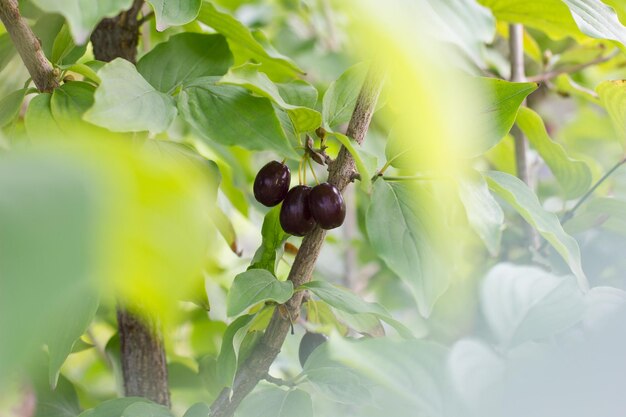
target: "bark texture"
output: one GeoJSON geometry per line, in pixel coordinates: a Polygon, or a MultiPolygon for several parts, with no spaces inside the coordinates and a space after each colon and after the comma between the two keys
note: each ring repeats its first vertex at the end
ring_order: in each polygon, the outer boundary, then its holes
{"type": "MultiPolygon", "coordinates": [[[[262,338],[248,359],[241,367],[236,376],[232,389],[224,389],[211,406],[211,417],[231,417],[241,402],[267,374],[270,367],[279,353],[293,321],[299,317],[303,294],[300,290],[284,306],[287,311],[277,308],[262,338]]],[[[361,91],[346,134],[355,140],[359,145],[363,142],[376,106],[382,85],[383,76],[381,68],[373,66],[370,70],[361,91]]],[[[313,231],[304,238],[294,262],[288,278],[296,288],[310,280],[325,237],[326,231],[316,226],[313,231]]],[[[350,153],[343,146],[336,159],[329,167],[329,182],[335,185],[342,192],[351,181],[355,168],[355,163],[350,153]]]]}
{"type": "Polygon", "coordinates": [[[51,92],[59,85],[53,67],[46,57],[41,47],[41,42],[35,35],[27,23],[20,14],[17,0],[0,0],[0,18],[13,42],[33,81],[38,90],[42,92],[51,92]]]}
{"type": "Polygon", "coordinates": [[[94,55],[97,60],[108,62],[120,57],[125,59],[132,63],[136,62],[140,23],[138,17],[143,4],[143,0],[135,0],[131,8],[112,18],[106,18],[101,21],[91,35],[91,39],[94,55]]]}

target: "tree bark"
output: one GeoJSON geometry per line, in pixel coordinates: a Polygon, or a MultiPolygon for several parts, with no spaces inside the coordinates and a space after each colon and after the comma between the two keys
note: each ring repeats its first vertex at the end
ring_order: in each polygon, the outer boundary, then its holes
{"type": "MultiPolygon", "coordinates": [[[[124,306],[118,306],[117,313],[118,325],[121,347],[121,357],[124,385],[124,395],[129,396],[137,396],[144,397],[163,405],[170,407],[170,400],[166,356],[159,329],[158,320],[146,314],[140,315],[127,310],[124,306]]],[[[143,0],[135,0],[131,8],[115,17],[103,19],[92,33],[91,38],[95,58],[102,61],[108,62],[118,58],[123,58],[135,64],[136,60],[140,24],[137,18],[143,4],[143,0]]]]}
{"type": "Polygon", "coordinates": [[[37,89],[42,92],[51,92],[59,85],[53,67],[44,54],[40,42],[26,22],[21,16],[19,10],[17,0],[0,0],[0,18],[13,42],[25,65],[37,89]]]}
{"type": "MultiPolygon", "coordinates": [[[[241,402],[267,374],[270,367],[279,353],[293,322],[299,317],[303,292],[298,290],[284,306],[286,310],[277,308],[263,336],[248,359],[241,367],[237,373],[232,389],[228,388],[223,390],[211,406],[211,417],[231,417],[241,402]]],[[[362,88],[346,134],[360,145],[363,141],[375,109],[382,85],[383,75],[380,67],[373,65],[362,88]]],[[[288,277],[296,288],[310,280],[325,237],[326,231],[316,226],[303,240],[288,277]]],[[[352,180],[352,176],[355,171],[355,161],[343,145],[336,159],[330,166],[328,182],[335,185],[342,192],[352,180]]]]}
{"type": "Polygon", "coordinates": [[[108,62],[120,57],[125,59],[132,63],[136,62],[138,40],[140,23],[138,19],[138,15],[144,2],[141,0],[135,0],[131,8],[115,17],[103,19],[98,25],[92,34],[91,39],[94,55],[97,60],[108,62]]]}

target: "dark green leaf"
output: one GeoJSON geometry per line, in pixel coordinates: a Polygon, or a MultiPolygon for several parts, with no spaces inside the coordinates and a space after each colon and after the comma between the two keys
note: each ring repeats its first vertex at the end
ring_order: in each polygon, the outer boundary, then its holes
{"type": "Polygon", "coordinates": [[[280,205],[270,210],[265,216],[262,228],[262,243],[255,253],[249,269],[264,269],[274,274],[276,270],[276,264],[278,259],[282,256],[283,250],[283,246],[289,236],[282,228],[279,221],[280,205]]]}
{"type": "Polygon", "coordinates": [[[355,106],[358,95],[365,79],[367,68],[367,64],[361,63],[350,68],[345,72],[335,81],[331,83],[323,97],[323,109],[322,113],[323,117],[324,125],[329,131],[349,121],[355,106]]]}
{"type": "Polygon", "coordinates": [[[293,284],[289,281],[280,281],[271,273],[263,269],[250,269],[236,276],[229,291],[227,299],[227,314],[230,316],[236,316],[255,304],[265,301],[274,301],[281,304],[290,299],[293,293],[293,284]]]}

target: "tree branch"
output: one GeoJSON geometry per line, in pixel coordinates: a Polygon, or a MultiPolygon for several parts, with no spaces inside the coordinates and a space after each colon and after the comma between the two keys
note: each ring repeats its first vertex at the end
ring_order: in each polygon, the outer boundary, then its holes
{"type": "MultiPolygon", "coordinates": [[[[237,372],[232,389],[225,388],[211,406],[211,417],[230,417],[244,398],[251,392],[260,380],[265,378],[271,365],[279,353],[291,326],[291,320],[296,320],[299,316],[303,295],[303,291],[297,291],[285,305],[288,314],[281,314],[281,309],[277,308],[263,336],[248,359],[237,372]]],[[[373,64],[362,87],[346,134],[360,144],[364,141],[380,92],[384,75],[381,68],[373,64]]],[[[316,226],[312,232],[304,238],[294,262],[288,278],[296,288],[310,280],[326,234],[325,230],[316,226]]],[[[335,185],[342,192],[351,181],[351,176],[355,169],[355,161],[343,145],[338,155],[329,168],[329,182],[335,185]]]]}
{"type": "MultiPolygon", "coordinates": [[[[511,66],[511,81],[516,82],[522,82],[526,81],[524,65],[523,35],[524,31],[522,24],[510,24],[509,27],[510,66],[511,66]]],[[[522,132],[518,128],[512,131],[515,141],[515,154],[517,175],[524,183],[529,184],[527,161],[527,142],[522,132]]]]}
{"type": "Polygon", "coordinates": [[[597,65],[608,61],[612,59],[617,56],[621,51],[617,49],[609,54],[605,56],[600,56],[588,62],[564,68],[556,69],[540,74],[527,78],[527,81],[534,82],[543,82],[548,81],[562,74],[569,74],[577,72],[589,67],[597,65]]]}
{"type": "Polygon", "coordinates": [[[36,37],[26,21],[21,17],[18,6],[17,0],[0,0],[0,18],[13,42],[38,90],[42,92],[52,92],[59,84],[56,78],[54,68],[43,53],[40,40],[36,37]]]}

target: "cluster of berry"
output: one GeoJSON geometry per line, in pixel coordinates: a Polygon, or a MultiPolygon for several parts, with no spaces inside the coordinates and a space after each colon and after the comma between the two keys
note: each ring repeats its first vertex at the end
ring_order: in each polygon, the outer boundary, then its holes
{"type": "Polygon", "coordinates": [[[327,230],[341,226],[345,218],[346,210],[343,197],[337,187],[328,183],[319,184],[312,188],[305,185],[298,185],[290,189],[291,173],[288,167],[283,163],[271,161],[260,170],[255,179],[253,189],[255,197],[261,204],[271,207],[283,202],[280,213],[280,224],[285,232],[297,236],[304,236],[310,232],[316,224],[327,230]]]}

